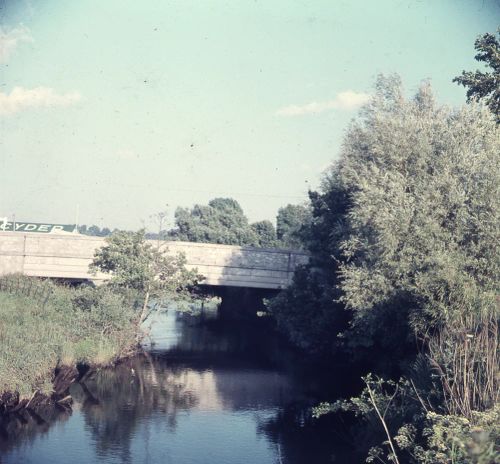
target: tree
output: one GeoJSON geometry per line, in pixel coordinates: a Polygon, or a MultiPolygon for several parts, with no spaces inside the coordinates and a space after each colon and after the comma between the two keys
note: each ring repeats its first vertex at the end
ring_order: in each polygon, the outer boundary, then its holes
{"type": "Polygon", "coordinates": [[[349,203],[348,195],[338,176],[337,164],[333,164],[323,177],[320,191],[309,193],[311,208],[311,215],[306,225],[301,228],[301,241],[311,255],[309,263],[296,269],[291,285],[268,303],[268,307],[275,318],[279,327],[290,339],[293,343],[308,352],[330,356],[339,349],[339,340],[337,336],[347,329],[348,315],[343,305],[338,302],[340,296],[338,274],[338,266],[342,259],[341,242],[346,236],[346,215],[349,203]]]}
{"type": "Polygon", "coordinates": [[[258,242],[258,238],[254,231],[250,228],[248,221],[240,205],[236,200],[229,198],[216,198],[210,201],[208,205],[195,205],[192,209],[180,208],[176,209],[175,218],[176,228],[170,233],[171,237],[180,240],[198,242],[238,245],[256,246],[258,242]]]}
{"type": "Polygon", "coordinates": [[[94,236],[100,236],[101,232],[100,228],[98,226],[94,225],[88,227],[86,233],[87,235],[94,236]]]}
{"type": "Polygon", "coordinates": [[[107,227],[103,227],[101,230],[98,226],[94,225],[88,227],[85,225],[79,225],[78,227],[78,231],[80,234],[92,236],[105,237],[106,237],[112,234],[111,230],[107,227]]]}
{"type": "Polygon", "coordinates": [[[339,162],[330,167],[319,193],[311,193],[312,219],[303,236],[307,249],[312,253],[311,262],[272,308],[280,325],[304,346],[322,345],[313,325],[329,324],[330,332],[335,335],[342,331],[342,312],[349,315],[349,329],[343,339],[353,346],[369,347],[385,345],[386,349],[401,353],[395,346],[405,343],[405,336],[444,325],[467,308],[475,308],[476,313],[491,313],[499,271],[496,248],[500,207],[498,187],[500,183],[498,165],[499,142],[498,129],[489,112],[474,105],[455,111],[436,106],[429,85],[423,85],[413,100],[403,98],[402,86],[398,77],[379,77],[374,98],[348,130],[339,162]],[[343,305],[352,311],[344,312],[343,305]]]}
{"type": "Polygon", "coordinates": [[[279,209],[277,217],[277,237],[283,247],[290,248],[302,248],[303,244],[301,238],[301,231],[303,227],[306,227],[310,220],[310,211],[306,206],[290,204],[279,209]]]}
{"type": "Polygon", "coordinates": [[[268,220],[264,220],[251,224],[251,227],[257,236],[258,242],[258,246],[266,248],[272,248],[277,246],[277,237],[276,230],[273,224],[268,220]]]}
{"type": "Polygon", "coordinates": [[[148,304],[151,298],[159,302],[163,301],[166,297],[175,298],[184,295],[201,280],[195,271],[188,271],[185,267],[185,257],[181,254],[170,256],[166,254],[167,250],[154,247],[145,240],[145,233],[143,229],[137,232],[127,232],[119,231],[114,233],[106,239],[106,245],[96,251],[91,266],[93,272],[100,271],[111,275],[110,285],[134,290],[143,296],[142,310],[138,319],[138,326],[142,323],[147,315],[148,304]]]}
{"type": "Polygon", "coordinates": [[[413,100],[404,99],[399,80],[380,78],[380,88],[358,122],[348,131],[338,172],[350,193],[351,206],[348,213],[348,238],[343,241],[344,261],[340,267],[342,300],[351,311],[354,335],[376,339],[374,331],[387,338],[416,335],[424,347],[432,368],[442,382],[443,406],[451,414],[460,414],[472,420],[474,411],[483,411],[493,407],[498,397],[499,381],[498,362],[498,298],[500,275],[500,262],[498,252],[500,213],[500,169],[498,163],[500,148],[499,127],[492,112],[477,105],[470,105],[457,111],[435,105],[428,85],[424,85],[413,100]],[[402,321],[401,328],[398,332],[387,323],[398,318],[402,321]]]}
{"type": "MultiPolygon", "coordinates": [[[[279,324],[296,344],[310,351],[334,345],[343,321],[346,329],[339,338],[357,349],[367,347],[365,360],[382,359],[394,366],[399,360],[404,362],[404,378],[397,383],[366,377],[366,388],[360,397],[344,404],[348,410],[371,421],[377,417],[384,428],[388,453],[382,447],[372,448],[369,459],[397,462],[399,453],[410,462],[493,462],[496,455],[499,386],[498,307],[500,264],[498,253],[500,210],[499,126],[488,108],[472,104],[455,111],[435,104],[429,84],[423,84],[413,99],[405,98],[399,77],[380,77],[377,81],[373,98],[347,130],[339,160],[330,168],[319,192],[310,194],[313,217],[304,237],[312,262],[297,271],[292,285],[270,303],[279,324]],[[475,440],[476,430],[481,430],[483,440],[475,440]]],[[[345,408],[341,403],[335,403],[332,410],[345,408]]]]}
{"type": "Polygon", "coordinates": [[[467,88],[467,100],[469,102],[475,99],[483,100],[497,117],[497,123],[500,123],[500,27],[497,32],[498,38],[495,35],[488,33],[478,37],[475,42],[475,50],[478,52],[475,57],[477,61],[485,63],[491,70],[491,72],[484,72],[479,70],[473,71],[463,71],[461,76],[454,77],[453,81],[467,88]]]}
{"type": "Polygon", "coordinates": [[[379,78],[379,89],[357,123],[353,124],[346,137],[339,170],[343,183],[349,191],[352,204],[348,214],[349,237],[342,245],[347,262],[342,267],[344,303],[355,312],[356,318],[373,317],[369,314],[389,305],[394,306],[394,311],[407,306],[412,326],[422,334],[431,326],[449,322],[454,314],[459,314],[467,308],[479,312],[493,307],[493,297],[500,274],[496,250],[498,238],[500,175],[498,165],[500,139],[497,127],[488,111],[473,106],[454,111],[436,105],[428,85],[424,85],[413,100],[402,99],[402,86],[398,79],[379,78]]]}
{"type": "Polygon", "coordinates": [[[168,232],[165,227],[167,226],[168,222],[168,209],[166,209],[149,216],[150,218],[156,226],[157,232],[149,232],[145,235],[147,239],[153,239],[159,241],[168,239],[168,232]]]}

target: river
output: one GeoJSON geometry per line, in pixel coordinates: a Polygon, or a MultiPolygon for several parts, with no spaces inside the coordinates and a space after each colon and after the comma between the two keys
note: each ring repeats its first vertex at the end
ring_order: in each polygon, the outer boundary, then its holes
{"type": "Polygon", "coordinates": [[[50,419],[31,418],[12,425],[0,435],[0,464],[170,463],[175,464],[290,464],[354,463],[353,446],[344,439],[342,430],[329,417],[316,420],[311,417],[311,407],[340,393],[344,384],[345,374],[334,375],[327,369],[321,369],[306,362],[273,333],[258,327],[234,324],[228,325],[213,320],[203,324],[195,317],[169,310],[166,314],[158,315],[152,324],[150,343],[145,346],[147,353],[108,369],[96,372],[70,388],[74,402],[71,413],[60,412],[50,419]]]}

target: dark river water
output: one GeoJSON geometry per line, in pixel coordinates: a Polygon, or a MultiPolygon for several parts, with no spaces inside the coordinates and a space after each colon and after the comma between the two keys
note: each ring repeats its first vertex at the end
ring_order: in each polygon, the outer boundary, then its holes
{"type": "Polygon", "coordinates": [[[272,333],[243,326],[222,326],[218,323],[199,324],[196,318],[170,311],[154,320],[151,336],[153,343],[148,346],[149,354],[136,357],[113,368],[97,372],[70,388],[74,403],[72,413],[60,413],[52,420],[30,419],[9,426],[9,434],[0,435],[0,464],[157,463],[188,464],[277,464],[354,463],[354,445],[347,442],[341,428],[328,417],[316,420],[311,417],[310,407],[342,391],[344,374],[338,376],[303,361],[272,333]]]}

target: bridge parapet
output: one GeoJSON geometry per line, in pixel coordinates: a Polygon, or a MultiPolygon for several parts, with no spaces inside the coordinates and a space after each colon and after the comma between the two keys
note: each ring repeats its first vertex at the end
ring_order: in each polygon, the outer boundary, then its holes
{"type": "MultiPolygon", "coordinates": [[[[290,284],[295,269],[298,265],[307,263],[309,258],[307,253],[296,250],[268,249],[214,244],[170,241],[160,243],[161,248],[170,253],[184,252],[187,261],[186,266],[191,269],[197,268],[198,272],[205,277],[204,284],[213,285],[276,289],[284,288],[290,284]]],[[[46,234],[11,232],[0,232],[0,275],[16,272],[31,276],[96,281],[108,279],[106,274],[91,275],[88,271],[88,267],[92,260],[95,250],[103,246],[106,239],[99,237],[92,237],[76,234],[46,234]]]]}

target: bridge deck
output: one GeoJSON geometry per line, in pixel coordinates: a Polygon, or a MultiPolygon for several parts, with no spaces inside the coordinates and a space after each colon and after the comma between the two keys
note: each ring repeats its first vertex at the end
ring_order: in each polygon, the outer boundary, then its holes
{"type": "MultiPolygon", "coordinates": [[[[305,264],[308,260],[307,253],[295,250],[267,249],[203,243],[177,242],[161,242],[162,248],[166,248],[168,253],[182,252],[186,255],[188,269],[196,268],[205,278],[203,284],[214,285],[277,289],[283,288],[290,284],[295,268],[300,264],[305,264]]],[[[10,273],[21,273],[32,276],[96,281],[108,279],[107,275],[100,273],[93,275],[89,274],[88,267],[96,250],[104,245],[104,238],[72,234],[51,234],[8,232],[0,232],[0,275],[10,273]]]]}

